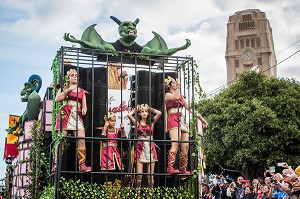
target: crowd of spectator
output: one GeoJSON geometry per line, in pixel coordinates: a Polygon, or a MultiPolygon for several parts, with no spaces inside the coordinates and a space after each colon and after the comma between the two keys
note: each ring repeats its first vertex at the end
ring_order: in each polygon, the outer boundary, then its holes
{"type": "Polygon", "coordinates": [[[282,172],[278,173],[272,172],[268,170],[265,172],[264,177],[259,178],[251,180],[246,179],[242,176],[238,176],[236,180],[234,180],[227,176],[225,177],[222,175],[215,178],[212,183],[208,185],[204,184],[202,187],[202,199],[300,199],[300,165],[295,170],[293,169],[285,163],[284,163],[282,172]]]}

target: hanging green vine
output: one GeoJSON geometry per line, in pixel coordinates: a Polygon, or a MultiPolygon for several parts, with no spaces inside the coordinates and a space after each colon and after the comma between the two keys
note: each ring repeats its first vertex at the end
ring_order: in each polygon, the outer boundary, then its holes
{"type": "MultiPolygon", "coordinates": [[[[204,97],[203,91],[200,82],[199,73],[197,72],[198,66],[198,65],[194,59],[190,58],[188,60],[184,62],[179,65],[179,70],[182,70],[184,75],[185,84],[187,85],[187,89],[191,89],[195,91],[193,93],[192,91],[191,104],[191,108],[193,108],[195,112],[197,112],[196,107],[197,104],[199,104],[199,100],[203,97],[204,97]]],[[[192,153],[192,157],[194,160],[199,158],[201,136],[198,134],[197,125],[197,119],[196,114],[193,114],[191,119],[189,122],[190,131],[189,132],[191,137],[194,137],[194,153],[192,153]]],[[[202,169],[202,165],[200,161],[198,161],[198,164],[196,168],[193,172],[193,178],[198,178],[198,176],[202,169]]]]}
{"type": "Polygon", "coordinates": [[[53,80],[54,88],[52,94],[53,95],[52,98],[52,139],[55,140],[57,136],[57,134],[54,129],[55,129],[56,119],[58,112],[61,108],[61,104],[55,102],[55,98],[58,91],[57,85],[61,84],[60,83],[60,52],[57,52],[57,53],[53,61],[51,69],[53,73],[53,80]]]}
{"type": "Polygon", "coordinates": [[[32,145],[30,148],[29,154],[29,158],[24,161],[29,161],[29,169],[26,174],[28,176],[29,180],[29,186],[26,190],[26,198],[37,199],[39,198],[44,180],[45,175],[48,175],[47,173],[48,169],[48,162],[45,154],[45,150],[44,143],[43,144],[44,137],[43,128],[40,121],[37,121],[31,125],[30,130],[30,131],[32,135],[32,145]]]}
{"type": "Polygon", "coordinates": [[[54,154],[57,148],[64,136],[65,135],[61,132],[59,132],[55,131],[56,119],[62,106],[62,102],[55,102],[55,98],[58,92],[59,86],[57,85],[60,85],[60,52],[58,51],[53,61],[51,69],[53,73],[53,82],[54,86],[52,94],[52,140],[54,140],[55,141],[53,146],[52,149],[52,153],[54,154]]]}

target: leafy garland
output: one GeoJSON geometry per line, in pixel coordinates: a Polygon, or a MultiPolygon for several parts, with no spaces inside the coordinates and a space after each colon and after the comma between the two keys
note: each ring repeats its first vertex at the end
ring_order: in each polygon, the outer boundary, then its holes
{"type": "Polygon", "coordinates": [[[43,178],[48,170],[44,169],[48,167],[48,162],[45,153],[45,147],[43,142],[44,138],[43,128],[40,121],[37,121],[31,125],[30,130],[30,131],[32,135],[32,141],[31,139],[32,145],[29,151],[29,158],[25,161],[29,161],[29,170],[27,170],[26,175],[28,176],[29,180],[29,186],[26,190],[26,198],[36,199],[40,198],[39,196],[41,192],[41,190],[43,183],[44,183],[43,178]]]}
{"type": "Polygon", "coordinates": [[[44,187],[44,189],[42,193],[41,194],[40,199],[54,199],[55,195],[55,186],[46,185],[48,186],[44,187]]]}
{"type": "Polygon", "coordinates": [[[53,80],[54,88],[52,94],[52,140],[55,140],[54,144],[52,148],[52,153],[55,154],[55,150],[57,149],[59,144],[60,144],[62,139],[63,139],[64,135],[62,132],[59,132],[55,131],[56,119],[62,106],[62,102],[55,102],[55,98],[58,92],[57,84],[58,86],[60,83],[60,52],[57,52],[57,53],[53,61],[51,69],[53,72],[53,80]]]}
{"type": "Polygon", "coordinates": [[[111,187],[107,187],[103,185],[93,184],[86,182],[82,182],[79,180],[75,181],[71,179],[66,180],[63,176],[61,179],[62,186],[60,190],[61,196],[65,198],[83,198],[87,199],[89,198],[93,199],[104,198],[111,198],[126,199],[130,198],[134,199],[138,198],[143,199],[153,198],[154,199],[169,198],[167,199],[178,198],[186,199],[189,198],[195,198],[195,189],[196,187],[192,180],[186,182],[184,186],[171,188],[167,187],[147,188],[137,188],[119,187],[115,186],[111,187]]]}
{"type": "Polygon", "coordinates": [[[58,90],[56,87],[60,82],[60,52],[57,52],[57,53],[53,61],[51,69],[53,72],[53,80],[54,88],[52,94],[52,139],[55,140],[57,136],[57,132],[53,129],[55,129],[56,119],[58,112],[61,108],[61,104],[60,106],[58,102],[57,104],[55,101],[55,97],[57,94],[58,90]]]}
{"type": "MultiPolygon", "coordinates": [[[[204,97],[202,88],[200,82],[199,74],[197,71],[198,67],[199,67],[195,60],[194,61],[191,57],[188,61],[186,61],[179,65],[179,70],[183,70],[185,82],[188,87],[188,89],[190,89],[190,85],[192,85],[195,92],[193,92],[192,98],[191,107],[195,107],[194,110],[196,113],[197,111],[195,105],[199,104],[199,100],[196,100],[196,98],[201,99],[199,98],[204,97]],[[193,79],[188,77],[192,76],[194,78],[193,79]],[[188,65],[190,67],[185,67],[188,65]],[[191,84],[194,83],[194,85],[191,84]]],[[[191,154],[193,159],[199,159],[199,154],[201,147],[200,145],[201,137],[197,132],[198,132],[197,127],[197,119],[196,114],[194,114],[189,122],[190,130],[189,129],[190,136],[194,136],[194,150],[195,152],[191,154]]],[[[199,161],[198,162],[197,168],[193,171],[193,178],[197,179],[200,172],[201,172],[202,168],[202,163],[203,162],[199,161]]]]}

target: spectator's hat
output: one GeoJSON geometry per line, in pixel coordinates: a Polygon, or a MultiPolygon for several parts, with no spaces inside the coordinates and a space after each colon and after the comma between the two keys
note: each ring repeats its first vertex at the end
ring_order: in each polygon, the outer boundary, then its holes
{"type": "Polygon", "coordinates": [[[295,173],[299,176],[300,176],[300,166],[299,166],[295,169],[295,173]]]}
{"type": "Polygon", "coordinates": [[[245,179],[241,180],[242,183],[249,183],[249,180],[245,179]]]}

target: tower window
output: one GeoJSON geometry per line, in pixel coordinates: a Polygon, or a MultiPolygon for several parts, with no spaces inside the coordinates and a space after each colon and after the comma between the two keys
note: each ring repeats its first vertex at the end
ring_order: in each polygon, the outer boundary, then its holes
{"type": "Polygon", "coordinates": [[[256,43],[257,47],[260,47],[260,38],[256,38],[256,43]]]}
{"type": "Polygon", "coordinates": [[[238,40],[235,40],[235,50],[239,50],[239,44],[238,40]]]}
{"type": "Polygon", "coordinates": [[[235,60],[235,67],[238,68],[239,68],[239,60],[235,60]]]}
{"type": "Polygon", "coordinates": [[[258,57],[258,65],[261,65],[262,63],[262,58],[260,57],[258,57]]]}
{"type": "Polygon", "coordinates": [[[245,14],[243,15],[242,16],[242,20],[243,22],[252,21],[252,17],[251,14],[245,14]]]}
{"type": "Polygon", "coordinates": [[[251,38],[251,47],[254,48],[255,48],[255,42],[254,38],[251,38]]]}
{"type": "Polygon", "coordinates": [[[249,47],[249,39],[246,39],[246,47],[249,47]]]}
{"type": "Polygon", "coordinates": [[[250,14],[244,14],[246,15],[242,15],[242,22],[239,23],[239,29],[240,31],[245,30],[255,29],[255,23],[252,18],[252,15],[250,14]]]}
{"type": "Polygon", "coordinates": [[[241,38],[240,43],[241,49],[245,48],[244,47],[244,40],[242,39],[241,38]]]}

